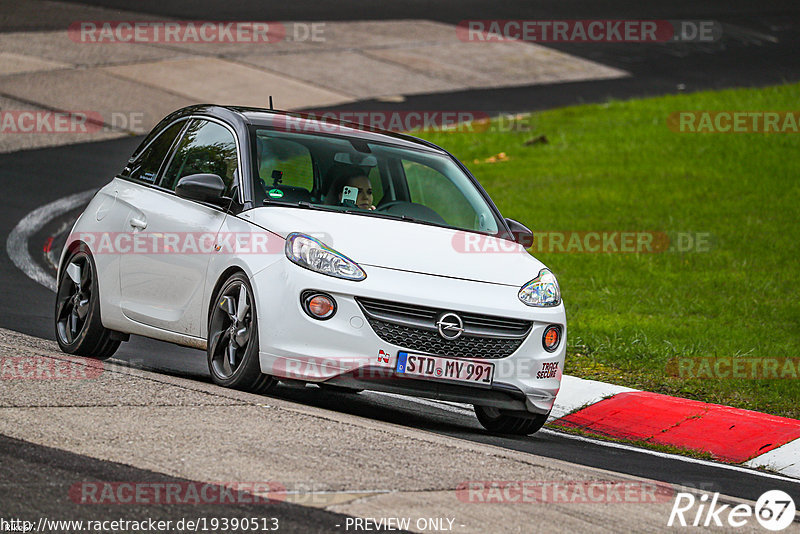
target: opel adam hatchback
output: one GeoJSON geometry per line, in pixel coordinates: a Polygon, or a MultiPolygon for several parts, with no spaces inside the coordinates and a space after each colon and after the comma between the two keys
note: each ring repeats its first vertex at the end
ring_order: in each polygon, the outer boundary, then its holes
{"type": "Polygon", "coordinates": [[[121,172],[96,194],[75,224],[61,256],[55,314],[56,339],[64,352],[105,359],[133,334],[206,350],[210,375],[217,385],[264,393],[279,380],[313,383],[342,392],[379,391],[472,404],[480,423],[492,433],[531,434],[544,425],[559,388],[565,353],[565,312],[555,275],[524,249],[533,241],[530,229],[502,215],[463,164],[443,149],[414,137],[278,111],[205,105],[185,108],[165,117],[143,141],[121,172]]]}

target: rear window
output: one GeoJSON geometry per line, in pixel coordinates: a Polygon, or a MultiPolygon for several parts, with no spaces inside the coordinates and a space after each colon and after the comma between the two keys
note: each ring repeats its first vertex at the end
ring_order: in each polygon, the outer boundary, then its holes
{"type": "Polygon", "coordinates": [[[131,160],[121,174],[124,177],[134,180],[152,184],[156,182],[158,178],[158,174],[162,164],[167,156],[177,136],[185,125],[186,121],[180,121],[163,130],[161,133],[157,134],[151,142],[136,156],[131,160]]]}

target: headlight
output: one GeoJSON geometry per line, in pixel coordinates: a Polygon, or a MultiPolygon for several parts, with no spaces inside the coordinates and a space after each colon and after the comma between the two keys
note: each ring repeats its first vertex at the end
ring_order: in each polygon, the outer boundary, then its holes
{"type": "Polygon", "coordinates": [[[285,253],[289,260],[303,267],[322,274],[355,281],[360,281],[366,279],[366,273],[354,262],[342,254],[330,248],[315,238],[299,233],[292,233],[286,238],[285,253]]]}
{"type": "Polygon", "coordinates": [[[559,305],[561,302],[560,290],[555,276],[547,269],[542,269],[536,278],[525,284],[520,290],[518,296],[521,301],[528,306],[539,307],[550,307],[559,305]]]}

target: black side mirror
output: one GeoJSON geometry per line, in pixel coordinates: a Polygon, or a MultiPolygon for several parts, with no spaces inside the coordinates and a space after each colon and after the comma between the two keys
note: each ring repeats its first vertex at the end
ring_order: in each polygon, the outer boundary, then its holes
{"type": "Polygon", "coordinates": [[[531,230],[521,223],[513,219],[507,218],[505,220],[513,236],[513,240],[521,245],[526,249],[530,248],[534,242],[534,236],[531,230]]]}
{"type": "Polygon", "coordinates": [[[213,174],[192,174],[181,178],[178,182],[175,188],[175,192],[179,197],[206,202],[219,205],[226,199],[222,196],[226,188],[225,184],[220,176],[213,174]]]}

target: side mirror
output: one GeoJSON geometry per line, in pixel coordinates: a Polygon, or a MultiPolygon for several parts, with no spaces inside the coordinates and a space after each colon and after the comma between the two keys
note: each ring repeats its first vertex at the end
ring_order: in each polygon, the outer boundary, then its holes
{"type": "Polygon", "coordinates": [[[507,218],[505,220],[512,234],[514,241],[518,243],[527,249],[533,246],[534,240],[533,232],[523,224],[513,219],[507,218]]]}
{"type": "Polygon", "coordinates": [[[226,188],[225,184],[220,176],[213,174],[193,174],[181,178],[178,182],[175,188],[175,192],[179,197],[206,202],[219,205],[224,199],[223,194],[226,188]]]}

